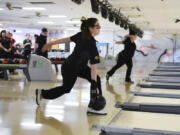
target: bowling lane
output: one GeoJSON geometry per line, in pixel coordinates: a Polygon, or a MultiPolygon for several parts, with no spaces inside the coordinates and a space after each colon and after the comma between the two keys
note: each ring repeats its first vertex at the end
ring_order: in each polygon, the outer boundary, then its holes
{"type": "Polygon", "coordinates": [[[149,97],[135,96],[131,101],[131,102],[136,103],[155,103],[170,104],[180,104],[180,99],[176,99],[166,98],[161,98],[153,97],[149,97]]]}
{"type": "Polygon", "coordinates": [[[180,132],[180,127],[179,129],[180,121],[180,115],[168,114],[155,113],[137,112],[126,111],[122,111],[117,119],[110,124],[113,126],[136,128],[140,128],[149,129],[159,130],[174,131],[180,132]],[[170,124],[173,124],[173,126],[170,126],[170,124]]]}
{"type": "Polygon", "coordinates": [[[156,93],[169,94],[180,94],[180,90],[172,89],[174,90],[162,89],[155,89],[147,88],[143,88],[139,91],[141,92],[145,92],[156,93]]]}

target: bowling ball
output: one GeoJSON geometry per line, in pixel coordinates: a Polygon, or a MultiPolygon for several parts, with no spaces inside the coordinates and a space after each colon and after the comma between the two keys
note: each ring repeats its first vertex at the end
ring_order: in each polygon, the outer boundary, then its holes
{"type": "Polygon", "coordinates": [[[8,64],[8,60],[2,60],[2,64],[8,64]]]}
{"type": "Polygon", "coordinates": [[[8,60],[8,64],[14,64],[14,61],[12,60],[8,60]]]}
{"type": "Polygon", "coordinates": [[[104,109],[105,105],[106,105],[106,101],[104,97],[100,95],[99,95],[96,97],[91,98],[89,105],[89,107],[93,109],[98,111],[104,109]]]}
{"type": "Polygon", "coordinates": [[[15,64],[19,64],[20,62],[21,61],[16,59],[14,62],[15,64]]]}
{"type": "Polygon", "coordinates": [[[19,64],[27,64],[26,60],[22,59],[23,60],[20,60],[19,64]]]}

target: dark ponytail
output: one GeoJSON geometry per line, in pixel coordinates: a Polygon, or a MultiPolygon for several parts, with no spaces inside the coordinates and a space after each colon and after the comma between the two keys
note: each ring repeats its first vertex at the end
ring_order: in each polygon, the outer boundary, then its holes
{"type": "Polygon", "coordinates": [[[95,18],[90,18],[86,19],[85,17],[82,17],[81,20],[82,23],[80,29],[81,27],[81,33],[82,31],[83,38],[88,39],[90,39],[92,36],[91,32],[89,31],[89,27],[94,27],[95,23],[99,20],[95,18]]]}

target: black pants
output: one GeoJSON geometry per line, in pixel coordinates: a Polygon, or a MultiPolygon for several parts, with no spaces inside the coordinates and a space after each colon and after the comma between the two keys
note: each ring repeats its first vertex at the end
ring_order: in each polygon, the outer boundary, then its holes
{"type": "Polygon", "coordinates": [[[133,64],[132,62],[132,58],[128,59],[127,59],[121,54],[119,54],[117,61],[117,63],[112,69],[107,72],[108,75],[111,76],[115,73],[115,71],[125,64],[127,65],[126,78],[125,80],[128,81],[132,79],[130,78],[133,64]]]}
{"type": "MultiPolygon", "coordinates": [[[[79,77],[83,78],[87,80],[91,83],[91,70],[88,66],[82,67],[78,67],[71,65],[67,64],[63,64],[65,65],[62,65],[62,70],[61,70],[63,78],[63,85],[58,87],[53,88],[48,90],[42,90],[42,97],[46,99],[55,99],[65,94],[70,92],[74,85],[77,79],[77,77],[79,77]]],[[[97,80],[98,88],[100,92],[100,95],[102,95],[101,85],[101,81],[99,76],[97,76],[97,80]]]]}

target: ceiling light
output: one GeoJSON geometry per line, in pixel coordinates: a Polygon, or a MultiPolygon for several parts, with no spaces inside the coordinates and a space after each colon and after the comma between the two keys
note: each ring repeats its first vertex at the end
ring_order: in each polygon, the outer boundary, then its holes
{"type": "Polygon", "coordinates": [[[112,22],[114,21],[114,16],[113,12],[109,12],[109,21],[112,22]]]}
{"type": "Polygon", "coordinates": [[[45,8],[41,7],[24,7],[21,9],[26,10],[37,10],[35,11],[40,10],[47,10],[45,8]]]}
{"type": "Polygon", "coordinates": [[[120,20],[120,27],[123,28],[125,24],[124,20],[120,20]]]}
{"type": "Polygon", "coordinates": [[[99,5],[97,0],[91,0],[91,5],[92,11],[96,13],[97,14],[99,14],[100,10],[99,5]]]}
{"type": "Polygon", "coordinates": [[[106,19],[108,16],[108,11],[106,7],[101,7],[101,16],[106,19]]]}
{"type": "Polygon", "coordinates": [[[66,21],[66,23],[75,24],[80,24],[82,22],[78,21],[66,21]]]}
{"type": "Polygon", "coordinates": [[[50,21],[47,21],[43,22],[38,22],[38,24],[53,24],[55,23],[50,21]]]}
{"type": "Polygon", "coordinates": [[[2,8],[0,8],[0,10],[5,10],[2,8]]]}
{"type": "Polygon", "coordinates": [[[124,28],[126,31],[128,29],[128,25],[129,24],[125,23],[124,28]]]}
{"type": "Polygon", "coordinates": [[[62,15],[49,15],[49,18],[66,18],[68,16],[62,15]]]}
{"type": "Polygon", "coordinates": [[[115,20],[115,24],[118,25],[119,25],[120,22],[118,17],[116,17],[115,20]]]}

